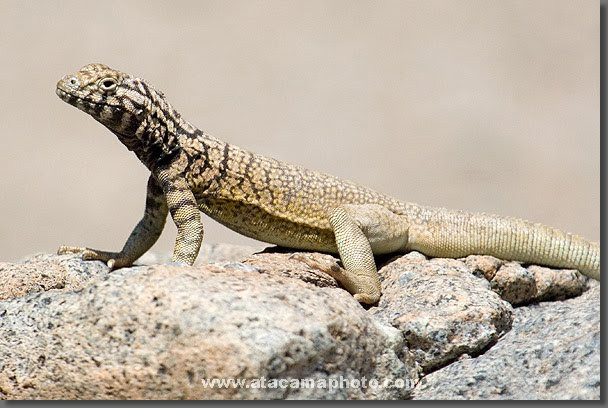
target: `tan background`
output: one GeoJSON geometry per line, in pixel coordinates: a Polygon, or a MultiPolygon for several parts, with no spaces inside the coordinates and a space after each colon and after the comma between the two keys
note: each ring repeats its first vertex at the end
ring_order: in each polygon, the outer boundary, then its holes
{"type": "MultiPolygon", "coordinates": [[[[599,9],[597,1],[333,1],[14,1],[0,0],[0,194],[0,260],[13,260],[38,251],[54,251],[59,244],[77,244],[118,250],[143,212],[146,170],[102,125],[56,98],[53,87],[60,77],[90,62],[101,62],[144,77],[157,86],[190,121],[215,136],[268,155],[355,180],[402,199],[425,204],[514,215],[552,225],[599,240],[599,9]]],[[[206,218],[206,242],[250,242],[206,218]]],[[[170,251],[176,231],[170,222],[155,250],[170,251]]]]}

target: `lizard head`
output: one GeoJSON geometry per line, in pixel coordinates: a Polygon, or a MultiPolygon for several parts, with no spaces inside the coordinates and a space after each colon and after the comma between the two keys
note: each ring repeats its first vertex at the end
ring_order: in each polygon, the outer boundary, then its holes
{"type": "Polygon", "coordinates": [[[66,102],[82,110],[113,130],[121,130],[116,127],[125,127],[130,122],[136,122],[138,117],[144,116],[144,100],[140,93],[133,90],[134,80],[128,75],[102,64],[88,64],[81,68],[78,72],[64,76],[57,84],[56,94],[66,102]]]}
{"type": "Polygon", "coordinates": [[[64,76],[57,84],[56,93],[61,99],[87,113],[117,134],[123,143],[131,150],[135,149],[137,144],[142,150],[160,146],[163,150],[170,151],[175,129],[181,122],[180,116],[165,99],[164,94],[154,88],[143,79],[135,77],[101,64],[88,64],[75,73],[64,76]]]}

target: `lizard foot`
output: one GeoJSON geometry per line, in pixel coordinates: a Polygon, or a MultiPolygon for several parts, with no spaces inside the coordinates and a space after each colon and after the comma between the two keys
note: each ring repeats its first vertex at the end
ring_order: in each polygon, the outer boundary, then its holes
{"type": "Polygon", "coordinates": [[[369,305],[377,303],[380,297],[379,290],[375,290],[375,283],[370,281],[369,277],[364,274],[359,274],[349,271],[342,267],[334,257],[330,255],[326,255],[310,253],[295,253],[289,257],[305,264],[309,267],[326,273],[339,282],[349,291],[358,302],[369,305]]]}
{"type": "Polygon", "coordinates": [[[337,260],[333,256],[329,255],[312,253],[295,253],[288,257],[301,262],[309,267],[326,273],[334,278],[340,280],[335,276],[344,274],[345,270],[339,265],[337,260]]]}
{"type": "Polygon", "coordinates": [[[120,253],[103,251],[93,249],[84,247],[66,246],[61,246],[57,252],[58,255],[75,254],[81,254],[82,259],[86,261],[97,260],[104,262],[112,270],[131,265],[133,262],[122,257],[120,253]]]}

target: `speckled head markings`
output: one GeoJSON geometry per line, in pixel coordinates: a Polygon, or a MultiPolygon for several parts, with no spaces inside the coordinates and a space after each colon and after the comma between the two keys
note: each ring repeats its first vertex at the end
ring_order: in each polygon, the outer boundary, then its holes
{"type": "Polygon", "coordinates": [[[131,76],[102,64],[88,64],[75,73],[64,76],[57,84],[56,93],[61,99],[87,113],[114,132],[129,149],[135,151],[145,164],[154,156],[173,153],[177,148],[177,133],[182,132],[192,132],[192,128],[181,120],[180,114],[167,102],[163,94],[150,85],[143,79],[131,76]]]}
{"type": "Polygon", "coordinates": [[[200,210],[235,231],[253,238],[287,247],[339,253],[344,267],[326,270],[363,303],[375,303],[380,297],[380,284],[373,255],[417,249],[429,256],[460,257],[472,254],[484,254],[531,263],[578,269],[587,275],[598,279],[600,270],[599,244],[555,229],[523,220],[493,215],[426,207],[400,201],[351,182],[253,153],[210,136],[186,122],[161,93],[144,80],[113,69],[103,64],[90,64],[58,81],[57,93],[63,100],[87,113],[112,131],[126,147],[134,152],[150,171],[145,212],[120,252],[109,252],[79,247],[61,247],[59,253],[82,253],[84,258],[102,260],[113,268],[130,265],[154,244],[163,229],[166,216],[170,214],[178,229],[172,261],[191,265],[197,257],[203,236],[203,227],[200,216],[200,210]]]}

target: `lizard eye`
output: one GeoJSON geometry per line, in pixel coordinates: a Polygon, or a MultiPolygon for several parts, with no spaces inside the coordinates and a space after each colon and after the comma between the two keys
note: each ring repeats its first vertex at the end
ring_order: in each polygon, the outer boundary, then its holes
{"type": "Polygon", "coordinates": [[[68,81],[69,85],[74,88],[78,88],[79,84],[79,82],[77,78],[73,76],[68,79],[68,81]]]}
{"type": "Polygon", "coordinates": [[[109,92],[113,91],[117,87],[117,83],[116,79],[112,78],[105,78],[101,80],[100,80],[98,84],[99,88],[105,92],[109,92]]]}

